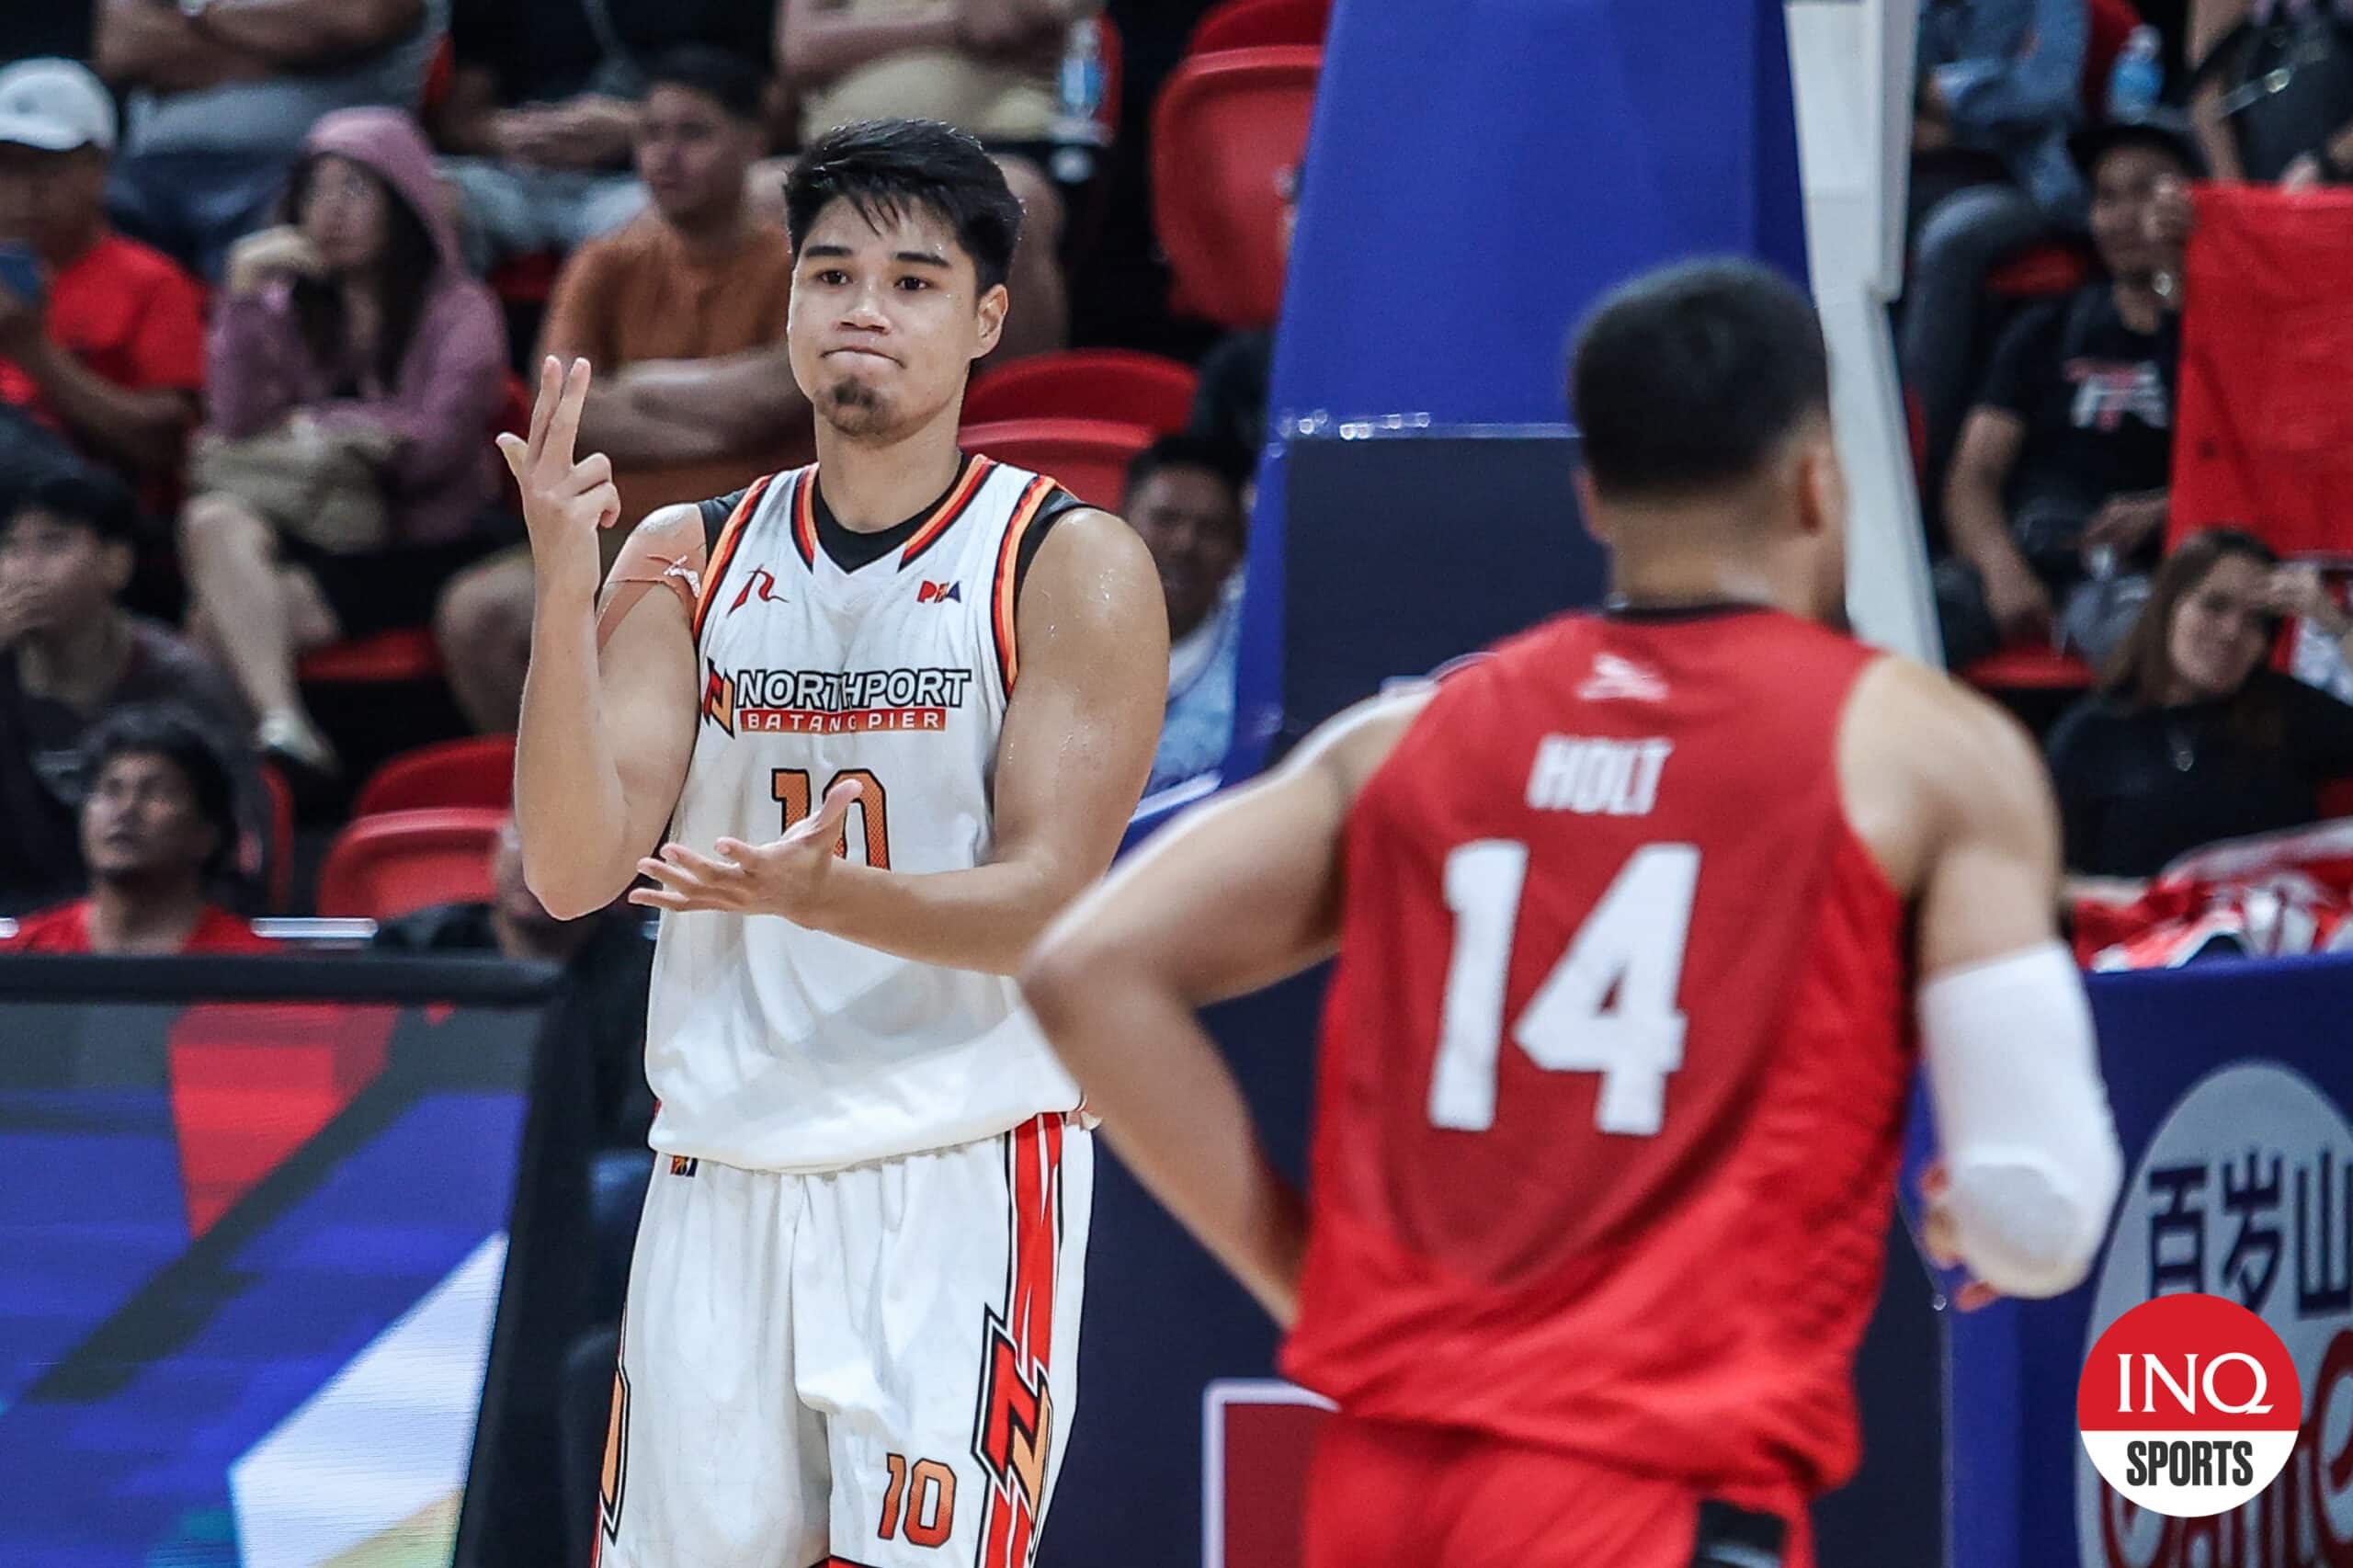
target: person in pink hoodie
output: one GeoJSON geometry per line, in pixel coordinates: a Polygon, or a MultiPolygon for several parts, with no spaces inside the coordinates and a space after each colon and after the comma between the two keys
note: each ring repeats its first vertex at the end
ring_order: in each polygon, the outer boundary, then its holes
{"type": "Polygon", "coordinates": [[[225,488],[195,494],[182,514],[179,536],[192,597],[191,625],[217,648],[258,716],[258,744],[299,767],[332,772],[335,755],[298,693],[295,658],[325,642],[426,620],[440,583],[483,549],[476,525],[498,496],[490,429],[503,395],[506,352],[503,317],[494,296],[464,270],[422,131],[401,110],[357,108],[321,118],[290,178],[283,224],[246,236],[232,251],[210,341],[208,431],[233,442],[300,423],[326,435],[357,430],[377,434],[369,456],[386,503],[384,546],[340,555],[270,525],[257,506],[225,488]]]}

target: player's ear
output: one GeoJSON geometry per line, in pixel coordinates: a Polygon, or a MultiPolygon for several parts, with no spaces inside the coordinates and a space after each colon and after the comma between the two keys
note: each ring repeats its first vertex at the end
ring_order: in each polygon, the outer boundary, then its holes
{"type": "Polygon", "coordinates": [[[1797,463],[1798,515],[1802,529],[1807,534],[1843,533],[1847,506],[1847,486],[1829,425],[1825,421],[1801,437],[1796,456],[1797,463]]]}
{"type": "Polygon", "coordinates": [[[978,350],[972,357],[976,361],[993,351],[1000,339],[1009,304],[1009,291],[1001,282],[993,286],[981,295],[976,309],[978,326],[978,350]]]}
{"type": "Polygon", "coordinates": [[[1613,543],[1604,521],[1597,490],[1588,470],[1580,468],[1574,476],[1574,492],[1583,525],[1589,536],[1607,549],[1613,543]]]}

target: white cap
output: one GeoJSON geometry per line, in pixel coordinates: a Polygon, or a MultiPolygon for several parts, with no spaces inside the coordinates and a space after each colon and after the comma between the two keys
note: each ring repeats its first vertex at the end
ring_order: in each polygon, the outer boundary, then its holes
{"type": "Polygon", "coordinates": [[[0,142],[60,153],[93,145],[111,153],[117,142],[117,119],[113,101],[98,79],[79,62],[61,58],[25,60],[0,69],[0,142]]]}

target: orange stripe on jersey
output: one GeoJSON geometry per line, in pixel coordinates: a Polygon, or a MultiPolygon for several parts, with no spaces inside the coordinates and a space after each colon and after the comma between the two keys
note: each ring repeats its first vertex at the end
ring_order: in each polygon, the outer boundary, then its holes
{"type": "Polygon", "coordinates": [[[930,547],[964,511],[995,464],[989,458],[975,456],[969,463],[962,477],[902,551],[900,564],[902,570],[930,547]]]}
{"type": "Polygon", "coordinates": [[[1001,1445],[1006,1462],[992,1479],[983,1527],[980,1568],[1027,1568],[1034,1552],[1054,1433],[1050,1379],[1053,1309],[1058,1285],[1063,1118],[1051,1113],[1032,1119],[1007,1134],[1007,1179],[1012,1204],[1008,1293],[1003,1327],[1011,1341],[1012,1366],[1004,1366],[993,1342],[983,1374],[983,1426],[975,1440],[984,1460],[1001,1445]],[[1010,1407],[1028,1404],[1028,1446],[998,1424],[1018,1418],[1010,1407]],[[1023,1380],[1018,1389],[1006,1386],[1008,1377],[1023,1380]]]}
{"type": "Polygon", "coordinates": [[[805,566],[813,571],[817,546],[814,516],[816,483],[814,466],[804,472],[794,498],[792,523],[792,540],[805,566]]]}
{"type": "Polygon", "coordinates": [[[992,620],[999,668],[1005,691],[1009,695],[1017,678],[1016,591],[1020,542],[1040,508],[1057,487],[1052,480],[1040,475],[1032,481],[1017,505],[1006,531],[995,572],[992,594],[992,620]]]}
{"type": "Polygon", "coordinates": [[[691,627],[698,647],[712,600],[725,576],[751,517],[755,514],[776,476],[772,474],[762,476],[748,489],[726,522],[704,571],[701,594],[697,600],[691,627]]]}

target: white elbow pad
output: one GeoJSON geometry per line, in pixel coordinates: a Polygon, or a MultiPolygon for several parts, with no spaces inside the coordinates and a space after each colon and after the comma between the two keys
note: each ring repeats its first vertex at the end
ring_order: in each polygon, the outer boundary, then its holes
{"type": "Polygon", "coordinates": [[[1974,1276],[2007,1296],[2041,1297],[2058,1294],[2081,1282],[2104,1234],[2121,1177],[2121,1156],[2097,1062],[2097,1045],[2082,978],[2064,946],[2052,941],[1930,978],[1919,989],[1917,1006],[1924,1061],[1949,1187],[1945,1200],[1963,1261],[1974,1276]]]}

